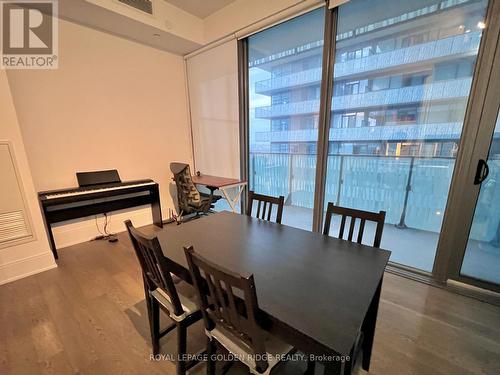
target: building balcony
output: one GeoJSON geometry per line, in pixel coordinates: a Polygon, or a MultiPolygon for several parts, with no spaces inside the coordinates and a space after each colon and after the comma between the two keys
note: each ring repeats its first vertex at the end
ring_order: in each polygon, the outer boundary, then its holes
{"type": "MultiPolygon", "coordinates": [[[[461,134],[462,126],[462,122],[451,122],[447,123],[418,124],[404,125],[392,125],[369,127],[347,128],[330,128],[329,140],[341,142],[368,141],[378,141],[382,140],[387,141],[434,140],[458,140],[461,134]]],[[[305,129],[303,130],[279,131],[257,132],[254,137],[257,142],[316,142],[318,137],[318,133],[317,129],[305,129]]]]}
{"type": "MultiPolygon", "coordinates": [[[[427,102],[438,100],[445,100],[468,97],[469,92],[472,81],[472,77],[435,82],[428,84],[376,91],[351,95],[333,96],[332,110],[339,111],[360,109],[370,107],[385,107],[385,106],[427,102]]],[[[319,100],[309,100],[311,101],[296,102],[255,108],[255,116],[258,118],[270,118],[318,113],[319,109],[319,100]]]]}
{"type": "MultiPolygon", "coordinates": [[[[384,53],[377,54],[358,59],[336,63],[334,69],[334,78],[345,78],[349,76],[376,71],[391,69],[397,67],[453,57],[475,54],[478,49],[481,36],[481,32],[472,32],[464,34],[458,35],[396,50],[384,53]]],[[[257,94],[267,95],[275,91],[293,87],[297,87],[320,83],[321,79],[321,68],[302,71],[284,76],[256,82],[255,89],[257,94]]]]}
{"type": "MultiPolygon", "coordinates": [[[[325,202],[331,201],[338,205],[377,212],[381,210],[387,211],[381,247],[393,250],[391,261],[431,271],[455,162],[453,158],[386,157],[347,155],[328,155],[325,191],[325,202]]],[[[249,188],[259,193],[285,197],[285,207],[282,224],[312,230],[312,210],[314,202],[316,155],[279,154],[267,153],[249,153],[249,188]]],[[[474,247],[469,256],[476,258],[477,262],[469,262],[469,267],[480,267],[485,261],[498,263],[500,252],[484,241],[484,234],[480,231],[476,233],[476,228],[471,233],[470,245],[474,247]]],[[[500,213],[494,205],[484,215],[483,228],[496,228],[500,220],[500,213]]],[[[490,175],[497,176],[500,171],[500,160],[494,160],[490,166],[490,175]]],[[[496,203],[500,198],[500,190],[496,189],[491,201],[496,203]]],[[[331,227],[339,230],[339,217],[335,217],[331,227]]],[[[368,232],[366,238],[373,238],[374,227],[366,227],[368,232]]],[[[491,280],[500,280],[500,273],[488,275],[491,280]]],[[[471,274],[477,274],[476,269],[470,269],[471,274]]]]}
{"type": "Polygon", "coordinates": [[[310,100],[308,101],[296,102],[284,104],[261,107],[255,108],[255,118],[268,118],[288,116],[297,115],[314,114],[319,112],[319,100],[310,100]]]}

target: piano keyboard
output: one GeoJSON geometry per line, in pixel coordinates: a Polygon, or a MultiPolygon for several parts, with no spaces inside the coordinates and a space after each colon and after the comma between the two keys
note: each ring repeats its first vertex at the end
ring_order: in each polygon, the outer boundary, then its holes
{"type": "Polygon", "coordinates": [[[44,197],[47,199],[51,199],[67,197],[74,196],[83,195],[91,193],[97,193],[107,191],[120,190],[125,189],[142,186],[152,185],[157,184],[153,181],[149,182],[134,184],[126,184],[118,186],[105,188],[90,188],[87,190],[81,190],[70,192],[66,192],[49,194],[44,197]]]}

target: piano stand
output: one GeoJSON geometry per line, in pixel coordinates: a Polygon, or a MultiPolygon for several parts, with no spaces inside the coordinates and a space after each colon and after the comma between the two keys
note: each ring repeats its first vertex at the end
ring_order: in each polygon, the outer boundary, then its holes
{"type": "Polygon", "coordinates": [[[163,227],[158,183],[151,182],[142,186],[135,185],[131,188],[124,188],[119,190],[103,191],[96,193],[89,192],[88,194],[70,196],[66,196],[62,198],[48,199],[47,196],[50,196],[51,192],[42,192],[38,194],[41,208],[49,243],[55,259],[59,259],[52,231],[52,224],[74,219],[145,205],[149,204],[151,208],[153,224],[161,228],[163,227]]]}

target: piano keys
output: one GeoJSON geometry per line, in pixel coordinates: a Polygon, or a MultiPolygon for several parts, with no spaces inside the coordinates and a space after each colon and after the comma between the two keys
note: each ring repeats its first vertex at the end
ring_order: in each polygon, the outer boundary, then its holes
{"type": "Polygon", "coordinates": [[[59,259],[52,231],[51,225],[60,222],[109,212],[148,204],[151,206],[153,222],[157,227],[163,227],[158,184],[154,180],[146,179],[124,182],[116,182],[104,184],[85,185],[80,187],[39,192],[38,196],[50,245],[55,259],[59,259]]]}

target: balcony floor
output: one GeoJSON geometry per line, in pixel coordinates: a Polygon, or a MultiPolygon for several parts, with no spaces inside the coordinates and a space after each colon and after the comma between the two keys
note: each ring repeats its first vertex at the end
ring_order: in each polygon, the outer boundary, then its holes
{"type": "MultiPolygon", "coordinates": [[[[438,233],[409,228],[400,229],[391,224],[385,224],[381,247],[392,252],[390,261],[430,272],[432,270],[438,238],[438,233]]],[[[476,241],[471,241],[464,266],[463,273],[472,276],[481,274],[483,279],[500,284],[500,274],[493,265],[500,265],[500,248],[496,248],[487,243],[476,241]]],[[[286,225],[308,230],[312,229],[312,210],[307,208],[286,205],[284,209],[282,223],[286,225]]],[[[375,227],[372,223],[366,223],[363,243],[370,245],[373,238],[375,227]]],[[[334,216],[331,228],[331,234],[335,236],[338,232],[340,217],[334,216]]],[[[217,210],[230,210],[226,202],[222,200],[217,203],[217,210]]]]}

